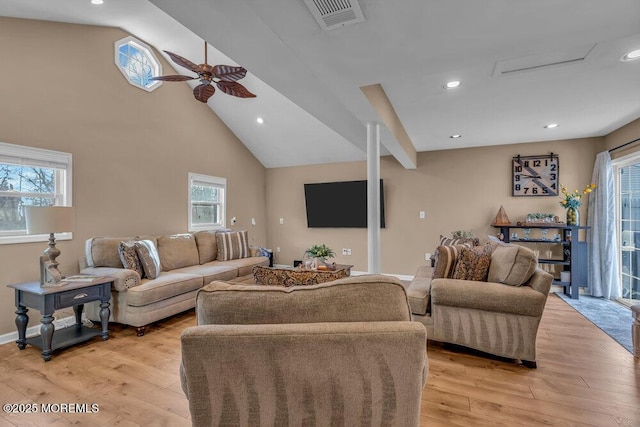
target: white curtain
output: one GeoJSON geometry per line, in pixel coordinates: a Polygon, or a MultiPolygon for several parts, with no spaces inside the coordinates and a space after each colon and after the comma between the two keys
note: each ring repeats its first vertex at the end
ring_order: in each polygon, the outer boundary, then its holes
{"type": "Polygon", "coordinates": [[[609,152],[605,151],[598,154],[596,158],[592,179],[597,187],[589,196],[588,211],[588,226],[592,228],[588,232],[588,292],[593,296],[614,299],[621,296],[618,259],[616,215],[616,204],[614,175],[609,152]]]}

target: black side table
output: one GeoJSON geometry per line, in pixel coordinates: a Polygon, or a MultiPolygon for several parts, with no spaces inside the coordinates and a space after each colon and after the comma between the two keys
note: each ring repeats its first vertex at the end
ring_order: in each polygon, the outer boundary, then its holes
{"type": "Polygon", "coordinates": [[[90,339],[100,334],[103,340],[108,340],[108,323],[110,312],[111,285],[114,279],[107,277],[101,277],[83,282],[70,282],[60,286],[52,287],[42,287],[39,282],[30,282],[8,285],[15,290],[16,322],[18,333],[17,346],[22,351],[28,343],[42,349],[42,356],[45,361],[49,361],[54,350],[70,346],[90,339]],[[85,302],[100,301],[100,308],[101,330],[86,327],[82,325],[81,317],[85,302]],[[54,335],[53,315],[56,310],[69,307],[73,307],[76,322],[72,327],[64,328],[54,335]],[[26,339],[26,331],[29,319],[27,314],[28,307],[39,310],[41,314],[40,336],[26,339]]]}

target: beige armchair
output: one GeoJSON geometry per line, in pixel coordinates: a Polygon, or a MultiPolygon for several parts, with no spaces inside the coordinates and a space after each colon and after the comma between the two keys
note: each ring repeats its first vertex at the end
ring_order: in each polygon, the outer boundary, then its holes
{"type": "Polygon", "coordinates": [[[187,328],[182,335],[182,387],[188,397],[193,426],[226,425],[377,425],[418,426],[420,422],[420,402],[427,375],[426,330],[422,324],[412,321],[404,288],[398,280],[382,276],[358,276],[306,287],[241,286],[215,282],[199,291],[196,300],[198,326],[187,328]]]}

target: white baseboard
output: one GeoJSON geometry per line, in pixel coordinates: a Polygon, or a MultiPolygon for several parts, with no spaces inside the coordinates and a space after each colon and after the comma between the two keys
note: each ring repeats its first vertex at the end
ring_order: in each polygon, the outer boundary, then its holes
{"type": "MultiPolygon", "coordinates": [[[[75,316],[69,316],[64,318],[59,319],[55,319],[53,323],[56,330],[63,329],[71,326],[75,324],[75,316]]],[[[18,340],[18,335],[17,330],[13,332],[0,335],[0,345],[10,343],[14,343],[18,340]]],[[[27,338],[39,335],[40,333],[40,328],[41,324],[38,324],[27,328],[26,333],[27,338]]]]}

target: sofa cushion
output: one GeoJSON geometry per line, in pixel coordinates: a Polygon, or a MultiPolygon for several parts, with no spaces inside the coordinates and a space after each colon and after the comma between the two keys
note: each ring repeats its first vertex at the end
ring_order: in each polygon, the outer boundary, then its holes
{"type": "Polygon", "coordinates": [[[85,254],[87,261],[87,265],[90,267],[100,267],[123,268],[118,251],[119,242],[131,240],[131,238],[123,237],[116,238],[106,237],[95,237],[85,241],[85,254]]]}
{"type": "Polygon", "coordinates": [[[418,269],[412,281],[406,286],[407,297],[412,313],[418,315],[426,315],[428,311],[429,306],[431,282],[432,280],[433,268],[427,266],[423,266],[418,269]]]}
{"type": "Polygon", "coordinates": [[[155,279],[160,274],[161,266],[159,256],[156,248],[152,241],[148,240],[140,240],[135,243],[136,247],[136,251],[143,267],[146,279],[155,279]]]}
{"type": "Polygon", "coordinates": [[[493,249],[490,243],[482,246],[475,246],[471,248],[463,247],[460,252],[452,277],[454,279],[481,281],[486,281],[491,263],[491,258],[493,249]]]}
{"type": "Polygon", "coordinates": [[[245,258],[226,261],[222,262],[224,265],[236,267],[238,270],[238,276],[242,276],[251,275],[255,266],[269,266],[269,258],[258,256],[260,257],[251,257],[245,258]]]}
{"type": "Polygon", "coordinates": [[[199,264],[199,256],[195,238],[192,234],[176,234],[172,235],[159,236],[157,239],[157,248],[160,259],[160,263],[163,271],[169,271],[180,268],[199,264]]]}
{"type": "Polygon", "coordinates": [[[433,278],[451,278],[453,274],[459,255],[462,249],[468,247],[464,245],[440,245],[436,250],[436,261],[433,273],[433,278]]]}
{"type": "Polygon", "coordinates": [[[220,261],[224,261],[249,257],[250,256],[248,238],[248,231],[237,231],[235,232],[222,232],[216,233],[218,251],[217,260],[220,261]]]}
{"type": "Polygon", "coordinates": [[[519,245],[498,245],[493,252],[488,275],[488,281],[493,282],[516,286],[520,286],[526,283],[534,273],[537,266],[537,259],[534,252],[530,249],[519,245]]]}
{"type": "Polygon", "coordinates": [[[198,325],[209,324],[261,324],[341,322],[407,321],[411,319],[405,291],[400,281],[396,278],[379,275],[363,275],[310,286],[291,287],[275,286],[244,286],[215,282],[199,290],[196,299],[196,311],[198,325]]]}
{"type": "Polygon", "coordinates": [[[127,301],[127,305],[140,307],[155,303],[179,295],[196,290],[202,287],[203,283],[202,277],[198,275],[192,274],[169,272],[165,272],[153,280],[143,279],[140,285],[129,289],[127,292],[128,296],[127,301]]]}
{"type": "Polygon", "coordinates": [[[173,272],[180,273],[196,274],[203,277],[203,284],[205,285],[217,280],[224,281],[235,279],[238,275],[238,268],[234,266],[228,265],[215,261],[205,264],[185,267],[178,269],[172,270],[173,272]]]}
{"type": "Polygon", "coordinates": [[[140,276],[142,278],[144,274],[144,271],[136,250],[135,241],[133,240],[128,240],[126,241],[121,241],[118,246],[118,253],[121,261],[125,269],[135,270],[140,276]]]}
{"type": "Polygon", "coordinates": [[[212,230],[202,230],[194,233],[195,238],[198,252],[199,256],[199,264],[204,264],[216,260],[218,255],[217,241],[216,236],[216,231],[212,230]]]}

